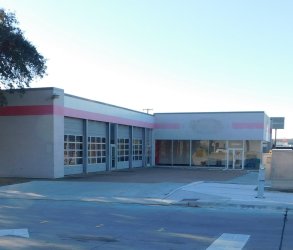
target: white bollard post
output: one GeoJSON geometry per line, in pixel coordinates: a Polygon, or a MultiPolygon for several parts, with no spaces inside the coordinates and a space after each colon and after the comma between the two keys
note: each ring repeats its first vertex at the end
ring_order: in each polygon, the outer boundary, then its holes
{"type": "Polygon", "coordinates": [[[260,165],[258,177],[258,193],[256,197],[257,198],[265,198],[264,195],[265,179],[265,169],[263,165],[261,163],[260,165]]]}

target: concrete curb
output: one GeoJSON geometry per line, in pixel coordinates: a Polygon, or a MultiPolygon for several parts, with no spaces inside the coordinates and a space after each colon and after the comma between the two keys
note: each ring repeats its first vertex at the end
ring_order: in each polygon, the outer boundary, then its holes
{"type": "Polygon", "coordinates": [[[256,185],[246,184],[224,183],[197,181],[182,186],[180,183],[168,183],[144,184],[130,183],[126,187],[124,183],[115,183],[114,187],[111,183],[88,183],[85,185],[79,182],[42,182],[36,181],[34,182],[14,185],[0,188],[0,199],[48,200],[57,201],[69,201],[84,202],[107,203],[133,204],[167,206],[181,206],[211,208],[232,208],[255,209],[280,210],[288,209],[293,211],[293,194],[283,193],[272,191],[266,191],[263,198],[256,198],[256,185]],[[108,189],[112,191],[106,195],[108,189]],[[61,190],[64,192],[57,192],[61,190]]]}
{"type": "Polygon", "coordinates": [[[157,198],[147,198],[139,197],[135,198],[123,197],[74,197],[70,196],[64,197],[34,197],[12,196],[0,196],[1,201],[5,199],[10,200],[29,200],[34,201],[32,200],[47,201],[62,201],[83,202],[108,203],[130,204],[152,205],[156,205],[167,206],[176,205],[176,201],[175,203],[174,200],[169,200],[157,198]]]}
{"type": "Polygon", "coordinates": [[[175,205],[192,207],[207,208],[235,208],[248,209],[277,210],[284,210],[288,209],[289,210],[293,210],[293,204],[268,204],[262,203],[256,204],[240,202],[227,201],[223,202],[207,201],[183,201],[185,200],[174,203],[173,204],[175,205]]]}
{"type": "Polygon", "coordinates": [[[85,202],[106,203],[113,204],[117,203],[122,204],[152,205],[163,206],[184,206],[198,208],[229,208],[252,209],[279,210],[293,210],[293,204],[270,204],[270,202],[266,202],[262,201],[255,203],[249,203],[242,201],[236,202],[231,200],[213,201],[206,201],[195,199],[184,199],[180,201],[156,198],[148,198],[138,197],[134,198],[124,197],[65,197],[34,197],[10,196],[2,197],[0,195],[0,199],[14,199],[18,200],[22,199],[29,200],[60,201],[85,202]]]}

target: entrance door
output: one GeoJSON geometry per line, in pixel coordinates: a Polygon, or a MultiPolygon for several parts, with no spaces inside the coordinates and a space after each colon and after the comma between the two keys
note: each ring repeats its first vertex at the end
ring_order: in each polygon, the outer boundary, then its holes
{"type": "Polygon", "coordinates": [[[116,149],[116,145],[112,144],[111,146],[111,150],[110,154],[111,153],[110,157],[111,161],[110,160],[111,164],[111,170],[112,170],[116,169],[117,165],[116,163],[117,161],[116,149]]]}
{"type": "Polygon", "coordinates": [[[145,159],[146,163],[146,166],[150,166],[151,164],[151,149],[150,145],[147,146],[146,155],[146,161],[145,159]]]}
{"type": "Polygon", "coordinates": [[[243,155],[243,149],[242,149],[232,148],[228,149],[228,153],[227,168],[230,169],[242,169],[244,168],[243,155]]]}

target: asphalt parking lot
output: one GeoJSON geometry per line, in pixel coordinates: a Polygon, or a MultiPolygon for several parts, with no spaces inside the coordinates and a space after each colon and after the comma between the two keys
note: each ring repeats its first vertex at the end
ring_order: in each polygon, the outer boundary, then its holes
{"type": "Polygon", "coordinates": [[[27,178],[20,178],[4,177],[0,177],[0,186],[3,186],[16,184],[28,182],[32,180],[33,179],[27,178]]]}
{"type": "Polygon", "coordinates": [[[218,182],[227,181],[243,175],[247,174],[246,170],[231,171],[227,171],[220,169],[198,169],[174,167],[149,167],[147,168],[136,168],[132,169],[118,170],[110,172],[103,172],[91,174],[82,175],[67,176],[61,180],[66,180],[102,182],[112,182],[151,183],[169,182],[182,183],[188,183],[198,181],[207,181],[218,182]]]}
{"type": "MultiPolygon", "coordinates": [[[[104,182],[147,183],[173,182],[180,183],[188,183],[198,181],[205,181],[218,182],[227,181],[243,175],[247,174],[248,170],[227,171],[220,169],[207,169],[201,168],[193,169],[195,168],[177,167],[150,167],[146,168],[139,168],[119,170],[108,172],[101,172],[68,176],[63,177],[65,178],[54,179],[52,180],[61,181],[104,182]]],[[[2,177],[0,180],[0,186],[10,185],[15,184],[27,182],[34,180],[39,180],[41,179],[21,178],[6,178],[2,177]]]]}

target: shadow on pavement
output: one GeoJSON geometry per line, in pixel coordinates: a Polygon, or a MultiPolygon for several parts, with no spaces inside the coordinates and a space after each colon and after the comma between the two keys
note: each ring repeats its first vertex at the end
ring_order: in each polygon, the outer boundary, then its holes
{"type": "Polygon", "coordinates": [[[102,172],[93,174],[68,176],[61,180],[66,180],[102,182],[110,182],[153,183],[167,182],[184,183],[188,183],[196,181],[211,181],[218,182],[227,181],[247,174],[247,170],[239,171],[231,171],[208,169],[195,169],[185,168],[163,167],[151,167],[147,168],[141,168],[120,170],[109,172],[102,172]]]}
{"type": "MultiPolygon", "coordinates": [[[[54,179],[50,179],[52,181],[67,181],[90,182],[103,182],[148,183],[172,182],[179,183],[188,183],[198,181],[202,181],[223,182],[228,181],[245,175],[249,172],[246,170],[238,170],[230,171],[219,169],[197,169],[174,167],[149,167],[147,168],[139,168],[119,170],[108,172],[102,172],[65,176],[64,178],[54,179]]],[[[28,178],[10,178],[0,177],[0,186],[16,184],[28,182],[35,180],[47,180],[49,179],[28,178]]]]}

